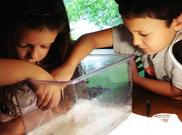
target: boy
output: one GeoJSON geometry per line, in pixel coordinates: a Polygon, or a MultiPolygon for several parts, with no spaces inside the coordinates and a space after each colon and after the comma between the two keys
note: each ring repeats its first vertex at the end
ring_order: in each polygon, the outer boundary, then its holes
{"type": "Polygon", "coordinates": [[[116,27],[105,30],[84,35],[79,40],[68,60],[64,65],[71,67],[70,73],[73,71],[78,63],[95,48],[100,48],[109,47],[113,46],[116,53],[125,54],[130,54],[141,55],[141,59],[144,65],[145,71],[152,77],[158,78],[154,79],[144,78],[138,75],[135,63],[132,62],[132,75],[134,83],[143,87],[153,92],[161,95],[178,99],[182,96],[182,72],[173,62],[169,56],[168,48],[176,42],[182,39],[182,0],[176,0],[173,1],[169,0],[116,0],[119,6],[119,11],[122,17],[124,24],[116,27]]]}

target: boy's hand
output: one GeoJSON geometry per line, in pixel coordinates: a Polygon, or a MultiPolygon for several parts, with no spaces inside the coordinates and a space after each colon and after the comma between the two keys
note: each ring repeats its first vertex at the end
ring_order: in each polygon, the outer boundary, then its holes
{"type": "Polygon", "coordinates": [[[135,58],[131,59],[131,67],[132,77],[134,81],[135,79],[135,78],[139,76],[138,73],[138,71],[136,65],[135,58]]]}

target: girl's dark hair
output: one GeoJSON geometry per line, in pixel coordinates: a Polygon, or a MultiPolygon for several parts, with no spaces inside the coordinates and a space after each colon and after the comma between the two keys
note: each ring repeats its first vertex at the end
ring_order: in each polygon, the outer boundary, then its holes
{"type": "MultiPolygon", "coordinates": [[[[58,30],[59,32],[54,43],[52,44],[47,56],[41,62],[41,64],[45,65],[49,64],[50,65],[54,62],[56,61],[63,62],[70,44],[70,30],[68,18],[64,4],[63,0],[10,0],[7,2],[9,0],[2,0],[4,1],[3,6],[1,10],[4,9],[4,13],[6,11],[6,13],[2,14],[1,14],[0,37],[0,57],[18,59],[18,55],[16,50],[16,46],[18,45],[22,35],[21,34],[24,29],[40,29],[47,28],[51,30],[58,30]],[[8,11],[5,10],[11,9],[8,11]]],[[[1,13],[3,12],[2,10],[1,13]]]]}
{"type": "Polygon", "coordinates": [[[116,2],[119,6],[119,11],[123,18],[143,17],[149,17],[163,20],[167,20],[166,21],[167,26],[170,26],[174,18],[178,17],[182,12],[182,0],[115,0],[116,2]]]}

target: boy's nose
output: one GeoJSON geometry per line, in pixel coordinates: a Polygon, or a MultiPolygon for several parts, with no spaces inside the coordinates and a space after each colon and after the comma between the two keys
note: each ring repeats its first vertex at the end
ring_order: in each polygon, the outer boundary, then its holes
{"type": "Polygon", "coordinates": [[[136,47],[137,46],[141,44],[141,40],[138,38],[133,38],[133,43],[136,47]]]}

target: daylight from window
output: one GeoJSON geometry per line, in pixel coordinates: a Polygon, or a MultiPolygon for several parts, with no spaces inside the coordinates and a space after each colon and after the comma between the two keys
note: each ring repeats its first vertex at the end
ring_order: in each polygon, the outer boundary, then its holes
{"type": "Polygon", "coordinates": [[[118,7],[114,0],[64,0],[65,5],[67,10],[70,23],[72,40],[73,39],[76,39],[82,35],[86,33],[87,33],[104,29],[114,26],[115,26],[121,23],[121,19],[118,11],[118,7]]]}

